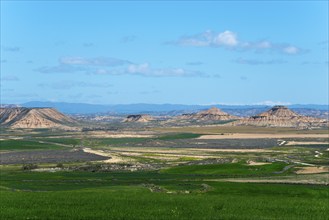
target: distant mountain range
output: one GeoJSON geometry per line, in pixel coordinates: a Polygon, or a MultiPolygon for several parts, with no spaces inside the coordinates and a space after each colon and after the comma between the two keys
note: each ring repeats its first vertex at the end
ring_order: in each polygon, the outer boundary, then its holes
{"type": "MultiPolygon", "coordinates": [[[[170,115],[179,115],[185,113],[191,113],[215,107],[222,109],[231,114],[239,116],[248,116],[257,114],[273,106],[259,105],[193,105],[171,104],[128,104],[106,105],[95,104],[77,103],[55,102],[47,102],[33,101],[31,102],[24,103],[19,106],[26,107],[46,107],[55,108],[61,112],[68,114],[100,114],[104,113],[111,114],[148,114],[159,115],[163,114],[170,115]]],[[[308,111],[312,110],[313,114],[320,114],[323,112],[328,112],[329,106],[327,105],[305,104],[296,104],[287,106],[291,109],[296,110],[299,114],[302,111],[308,111]]],[[[2,104],[2,107],[11,107],[16,105],[9,105],[2,104]]]]}

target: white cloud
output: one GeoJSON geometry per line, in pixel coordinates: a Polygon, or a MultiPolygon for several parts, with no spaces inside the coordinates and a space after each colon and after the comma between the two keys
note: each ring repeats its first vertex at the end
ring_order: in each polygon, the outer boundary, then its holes
{"type": "Polygon", "coordinates": [[[262,41],[258,43],[257,42],[256,47],[266,49],[267,48],[271,48],[272,46],[272,44],[268,41],[262,41]]]}
{"type": "Polygon", "coordinates": [[[149,74],[150,72],[151,71],[148,63],[145,63],[141,64],[137,64],[129,65],[127,69],[128,73],[132,73],[133,74],[138,73],[149,74]]]}
{"type": "Polygon", "coordinates": [[[171,77],[178,76],[182,77],[197,76],[205,76],[202,72],[196,71],[192,71],[181,68],[153,68],[147,63],[143,63],[141,64],[137,64],[129,65],[125,73],[146,76],[163,77],[167,76],[171,77]]]}
{"type": "Polygon", "coordinates": [[[197,34],[189,36],[184,36],[179,39],[175,41],[167,42],[170,44],[180,45],[184,46],[207,47],[220,47],[238,50],[240,51],[251,50],[259,52],[266,51],[274,51],[287,54],[293,55],[298,54],[306,50],[303,50],[295,46],[284,43],[274,43],[267,40],[257,41],[244,41],[238,40],[238,35],[230,30],[226,30],[223,32],[218,33],[208,30],[207,31],[197,34]]]}
{"type": "Polygon", "coordinates": [[[293,46],[288,46],[283,48],[283,52],[289,54],[295,54],[299,53],[299,49],[297,47],[293,46]]]}
{"type": "Polygon", "coordinates": [[[43,73],[73,73],[80,72],[89,74],[104,75],[136,75],[154,77],[161,77],[168,76],[173,77],[177,76],[179,77],[202,76],[206,76],[205,74],[199,71],[188,70],[181,68],[154,68],[147,62],[138,64],[130,62],[130,61],[113,58],[103,58],[105,57],[97,58],[71,57],[63,57],[59,59],[59,65],[55,66],[46,67],[42,67],[34,70],[43,73]]]}
{"type": "Polygon", "coordinates": [[[228,46],[237,46],[238,44],[238,42],[236,34],[230,31],[225,31],[221,33],[220,33],[216,36],[215,36],[213,40],[214,44],[221,46],[221,45],[228,46]]]}

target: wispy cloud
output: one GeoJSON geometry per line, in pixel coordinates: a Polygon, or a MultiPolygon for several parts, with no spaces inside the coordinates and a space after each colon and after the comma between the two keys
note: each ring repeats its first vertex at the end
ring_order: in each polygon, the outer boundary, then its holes
{"type": "Polygon", "coordinates": [[[15,76],[11,75],[9,75],[1,77],[1,81],[19,81],[19,78],[15,76]]]}
{"type": "Polygon", "coordinates": [[[83,71],[87,71],[89,69],[87,68],[82,66],[78,66],[65,64],[59,64],[61,65],[53,66],[46,66],[35,69],[35,71],[42,73],[74,73],[83,71]]]}
{"type": "Polygon", "coordinates": [[[201,65],[204,63],[200,61],[192,61],[190,62],[185,63],[188,65],[195,66],[201,65]]]}
{"type": "Polygon", "coordinates": [[[188,36],[184,36],[175,41],[167,42],[167,44],[171,44],[183,46],[206,47],[219,47],[234,50],[244,51],[245,50],[252,50],[257,52],[272,51],[276,51],[285,54],[294,55],[302,53],[307,51],[291,44],[287,43],[274,43],[266,40],[258,41],[243,41],[239,39],[237,33],[228,30],[221,32],[216,32],[209,30],[206,31],[198,34],[188,36]]]}
{"type": "Polygon", "coordinates": [[[206,77],[207,75],[200,71],[187,70],[183,68],[154,68],[148,63],[143,63],[141,64],[132,64],[127,66],[127,67],[119,69],[96,69],[95,71],[91,72],[92,74],[101,75],[133,75],[137,76],[154,77],[192,77],[196,76],[201,77],[206,77]]]}
{"type": "Polygon", "coordinates": [[[83,72],[87,72],[92,71],[93,67],[98,66],[118,66],[132,63],[130,61],[113,58],[103,57],[94,58],[76,57],[63,57],[59,59],[59,64],[55,66],[46,66],[35,69],[35,71],[43,73],[68,73],[83,72]]]}
{"type": "Polygon", "coordinates": [[[238,58],[232,61],[239,64],[254,65],[266,65],[279,64],[283,64],[288,62],[284,60],[268,60],[266,61],[262,60],[250,59],[238,58]]]}
{"type": "Polygon", "coordinates": [[[138,64],[125,60],[113,58],[100,57],[100,58],[69,57],[63,57],[59,59],[59,64],[56,66],[50,66],[41,67],[34,70],[43,73],[75,73],[80,72],[89,74],[104,75],[135,75],[151,77],[191,77],[196,76],[203,77],[207,77],[207,75],[200,71],[189,70],[182,68],[174,68],[170,67],[166,68],[153,68],[148,62],[144,63],[138,64]]]}
{"type": "Polygon", "coordinates": [[[82,44],[84,48],[85,47],[93,47],[94,45],[94,44],[90,42],[86,42],[82,44]]]}
{"type": "Polygon", "coordinates": [[[188,70],[181,68],[153,68],[148,64],[150,63],[143,63],[141,64],[135,64],[129,65],[127,69],[125,70],[126,74],[138,75],[149,76],[155,76],[159,77],[168,76],[181,76],[185,77],[198,76],[205,76],[205,74],[199,71],[194,71],[188,70]]]}
{"type": "Polygon", "coordinates": [[[15,46],[6,46],[2,47],[3,51],[10,52],[19,52],[21,49],[21,47],[15,46]]]}
{"type": "Polygon", "coordinates": [[[130,64],[131,62],[129,61],[115,58],[105,57],[92,58],[76,57],[63,57],[59,59],[60,64],[67,65],[79,65],[98,66],[117,66],[121,65],[130,64]]]}
{"type": "Polygon", "coordinates": [[[328,63],[328,61],[321,62],[319,61],[304,61],[299,64],[304,65],[323,65],[323,64],[327,65],[328,63]]]}
{"type": "Polygon", "coordinates": [[[137,36],[133,35],[127,35],[129,36],[125,36],[121,38],[120,42],[123,43],[127,43],[135,41],[137,38],[137,36]]]}
{"type": "Polygon", "coordinates": [[[140,92],[140,94],[145,95],[157,94],[161,92],[158,90],[152,90],[150,91],[144,91],[140,92]]]}
{"type": "Polygon", "coordinates": [[[60,82],[46,83],[41,83],[37,85],[40,87],[44,87],[61,90],[64,89],[70,89],[76,87],[91,87],[104,88],[108,88],[113,86],[112,84],[106,83],[95,83],[79,81],[58,81],[60,82]]]}

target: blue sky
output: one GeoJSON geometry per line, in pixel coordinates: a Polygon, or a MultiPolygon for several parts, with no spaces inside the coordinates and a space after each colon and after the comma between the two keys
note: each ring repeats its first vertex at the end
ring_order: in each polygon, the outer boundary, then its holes
{"type": "Polygon", "coordinates": [[[58,1],[47,2],[35,1],[1,1],[1,103],[21,103],[34,100],[110,104],[145,103],[214,104],[278,104],[299,103],[328,104],[328,1],[296,1],[286,2],[234,1],[230,2],[202,1],[165,1],[161,2],[137,1],[112,2],[102,1],[74,1],[70,2],[58,1]]]}

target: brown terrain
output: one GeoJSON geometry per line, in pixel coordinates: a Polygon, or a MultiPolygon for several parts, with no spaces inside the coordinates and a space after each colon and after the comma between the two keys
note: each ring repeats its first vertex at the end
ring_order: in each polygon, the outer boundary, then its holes
{"type": "Polygon", "coordinates": [[[211,121],[223,121],[235,119],[239,119],[238,118],[237,116],[233,116],[215,107],[213,107],[207,110],[192,114],[184,114],[179,118],[184,119],[202,120],[211,121]]]}
{"type": "Polygon", "coordinates": [[[233,125],[251,125],[269,127],[292,127],[305,128],[320,127],[324,127],[328,126],[328,121],[324,119],[321,119],[305,116],[300,115],[291,110],[284,106],[275,106],[268,110],[255,116],[250,117],[245,119],[242,119],[236,122],[232,122],[233,125]]]}
{"type": "Polygon", "coordinates": [[[143,115],[139,114],[137,115],[128,115],[126,119],[125,118],[124,122],[145,122],[143,123],[148,122],[154,120],[153,117],[152,117],[148,115],[143,115]]]}
{"type": "Polygon", "coordinates": [[[52,108],[29,108],[20,107],[16,108],[0,108],[0,122],[1,126],[13,128],[61,128],[66,129],[71,127],[75,122],[74,120],[52,108]]]}

